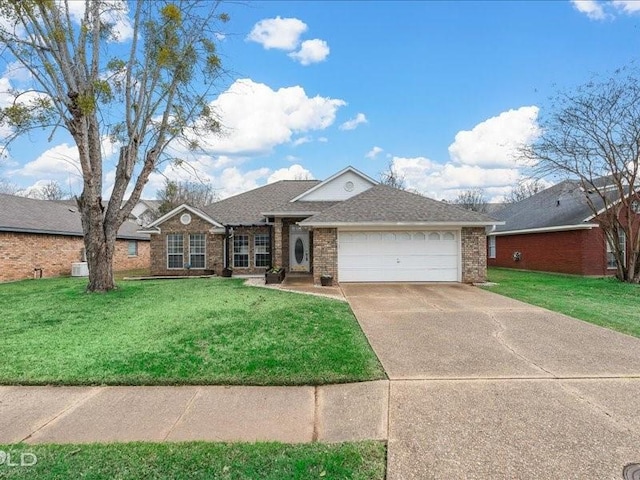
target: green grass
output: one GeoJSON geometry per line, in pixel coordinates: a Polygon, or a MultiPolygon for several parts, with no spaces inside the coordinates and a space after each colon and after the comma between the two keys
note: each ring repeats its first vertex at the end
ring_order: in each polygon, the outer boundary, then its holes
{"type": "Polygon", "coordinates": [[[487,290],[571,316],[592,323],[635,336],[640,338],[640,285],[623,283],[613,278],[591,278],[575,276],[494,268],[488,271],[489,281],[498,283],[497,286],[485,287],[487,290]]]}
{"type": "Polygon", "coordinates": [[[336,300],[244,286],[240,279],[197,279],[120,282],[118,290],[105,294],[88,294],[84,292],[86,280],[70,278],[18,282],[0,285],[0,326],[0,380],[0,384],[123,385],[219,384],[268,385],[311,385],[357,381],[384,378],[384,372],[347,304],[336,300]]]}
{"type": "MultiPolygon", "coordinates": [[[[63,480],[77,478],[90,480],[107,479],[209,479],[223,480],[258,479],[262,480],[301,479],[347,479],[382,480],[385,476],[385,447],[383,443],[371,442],[336,444],[313,444],[287,445],[274,443],[234,444],[194,442],[190,443],[139,443],[72,445],[0,445],[0,450],[9,453],[12,463],[19,463],[21,453],[26,452],[36,455],[37,463],[30,467],[11,467],[0,463],[0,478],[17,479],[63,480]]],[[[27,463],[31,463],[32,456],[26,456],[27,463]]]]}

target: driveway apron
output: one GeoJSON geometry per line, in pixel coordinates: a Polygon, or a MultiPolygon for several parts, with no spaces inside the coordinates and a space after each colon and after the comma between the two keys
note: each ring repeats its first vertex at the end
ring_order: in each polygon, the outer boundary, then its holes
{"type": "Polygon", "coordinates": [[[388,479],[510,478],[565,479],[622,479],[625,465],[640,462],[640,340],[473,287],[459,284],[343,284],[342,288],[357,318],[390,378],[388,479]]]}

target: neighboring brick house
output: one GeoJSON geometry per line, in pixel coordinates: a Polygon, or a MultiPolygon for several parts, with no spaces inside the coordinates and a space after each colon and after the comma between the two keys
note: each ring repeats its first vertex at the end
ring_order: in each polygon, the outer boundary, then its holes
{"type": "MultiPolygon", "coordinates": [[[[37,200],[11,195],[0,194],[0,281],[8,281],[32,278],[36,276],[51,277],[71,274],[72,263],[84,261],[84,246],[80,215],[76,206],[71,202],[37,200]]],[[[126,221],[119,230],[113,267],[117,271],[149,267],[149,236],[137,232],[139,225],[134,222],[126,221]]]]}
{"type": "Polygon", "coordinates": [[[201,210],[183,204],[150,224],[143,232],[151,235],[151,274],[156,275],[197,275],[210,272],[221,274],[225,268],[233,269],[233,274],[262,274],[270,266],[284,267],[288,272],[309,272],[318,284],[322,275],[329,275],[339,282],[430,281],[481,282],[486,279],[486,227],[494,225],[496,221],[484,215],[378,183],[352,167],[348,167],[324,181],[310,180],[279,181],[217,202],[201,210]]]}
{"type": "MultiPolygon", "coordinates": [[[[593,276],[616,275],[616,262],[608,242],[587,202],[586,194],[577,181],[566,180],[519,202],[509,205],[503,209],[493,213],[494,217],[504,221],[504,225],[498,226],[488,234],[488,265],[492,266],[593,276]]],[[[600,206],[603,202],[592,193],[595,204],[600,206]]],[[[634,222],[640,222],[640,216],[635,214],[634,222]]],[[[614,204],[617,197],[610,199],[614,204]]],[[[630,247],[625,245],[628,253],[630,247]]],[[[613,189],[611,195],[615,195],[613,189]]]]}

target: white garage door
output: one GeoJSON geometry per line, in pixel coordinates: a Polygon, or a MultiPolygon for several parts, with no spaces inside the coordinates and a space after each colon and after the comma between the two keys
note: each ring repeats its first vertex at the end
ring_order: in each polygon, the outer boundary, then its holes
{"type": "Polygon", "coordinates": [[[361,232],[338,232],[338,266],[340,282],[384,282],[407,281],[458,281],[458,264],[459,252],[458,231],[365,231],[361,232]]]}

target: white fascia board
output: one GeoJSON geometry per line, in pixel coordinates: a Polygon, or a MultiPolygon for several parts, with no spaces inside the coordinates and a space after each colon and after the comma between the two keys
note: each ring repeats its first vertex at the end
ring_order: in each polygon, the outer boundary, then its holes
{"type": "Polygon", "coordinates": [[[146,229],[137,230],[137,233],[144,234],[157,234],[161,233],[161,232],[160,228],[149,229],[145,228],[146,229]]]}
{"type": "Polygon", "coordinates": [[[409,227],[413,228],[418,227],[424,227],[428,228],[439,227],[483,227],[495,225],[503,225],[506,223],[501,221],[485,222],[311,222],[303,221],[298,223],[302,226],[307,226],[325,228],[349,228],[396,227],[400,228],[409,227]]]}
{"type": "Polygon", "coordinates": [[[581,230],[590,229],[599,227],[597,224],[589,223],[588,224],[566,225],[551,227],[545,227],[528,229],[507,231],[494,232],[490,232],[486,235],[493,236],[515,235],[520,234],[543,233],[561,232],[562,231],[581,230]]]}
{"type": "Polygon", "coordinates": [[[320,213],[319,211],[301,211],[297,212],[260,212],[260,214],[266,217],[268,216],[283,217],[290,217],[311,216],[320,213]]]}
{"type": "Polygon", "coordinates": [[[291,203],[295,202],[299,200],[328,183],[332,181],[332,180],[349,171],[361,177],[373,185],[377,185],[379,183],[367,175],[363,173],[351,166],[345,168],[326,179],[322,181],[310,189],[306,191],[294,198],[290,200],[291,203]]]}
{"type": "Polygon", "coordinates": [[[182,204],[156,220],[147,226],[147,228],[157,227],[157,226],[178,213],[183,210],[187,210],[200,218],[217,227],[223,228],[224,226],[202,212],[186,204],[182,204]]]}

